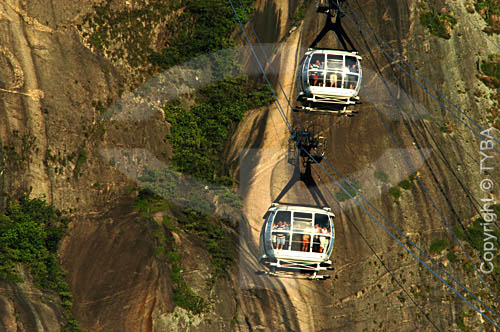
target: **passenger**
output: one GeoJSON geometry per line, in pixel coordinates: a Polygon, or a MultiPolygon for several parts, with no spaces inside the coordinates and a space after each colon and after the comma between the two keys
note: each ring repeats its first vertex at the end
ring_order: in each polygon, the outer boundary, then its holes
{"type": "Polygon", "coordinates": [[[314,81],[313,82],[313,86],[317,86],[318,85],[318,81],[319,77],[317,72],[314,72],[312,76],[314,81]]]}
{"type": "Polygon", "coordinates": [[[334,87],[337,88],[337,74],[335,73],[331,73],[329,76],[330,83],[330,87],[336,86],[334,87]]]}
{"type": "Polygon", "coordinates": [[[358,71],[359,73],[358,68],[356,64],[352,64],[349,69],[350,69],[351,72],[358,73],[358,71]]]}
{"type": "Polygon", "coordinates": [[[312,69],[319,69],[321,64],[319,60],[315,60],[317,61],[313,64],[314,63],[311,63],[309,68],[312,69]]]}
{"type": "Polygon", "coordinates": [[[320,228],[319,224],[315,224],[314,227],[314,233],[321,233],[322,231],[321,226],[320,228]]]}
{"type": "Polygon", "coordinates": [[[319,66],[319,69],[322,70],[325,68],[324,64],[326,63],[323,61],[322,60],[319,66]]]}
{"type": "Polygon", "coordinates": [[[272,237],[273,249],[277,249],[277,237],[276,232],[275,232],[279,225],[279,222],[277,221],[275,221],[272,226],[272,237]]]}
{"type": "MultiPolygon", "coordinates": [[[[277,239],[277,243],[278,249],[282,250],[283,249],[285,244],[286,236],[284,233],[277,233],[276,235],[277,239]]],[[[284,230],[283,221],[280,221],[279,227],[277,229],[278,232],[284,230]]]]}
{"type": "Polygon", "coordinates": [[[323,253],[326,249],[328,245],[328,241],[329,242],[327,237],[323,236],[321,236],[319,240],[320,240],[320,253],[323,253]]]}
{"type": "Polygon", "coordinates": [[[308,250],[309,252],[310,236],[311,235],[304,234],[302,237],[302,246],[301,251],[307,252],[308,250]]]}
{"type": "Polygon", "coordinates": [[[321,230],[322,233],[325,234],[330,234],[330,232],[329,227],[328,229],[325,225],[321,230]]]}
{"type": "MultiPolygon", "coordinates": [[[[326,249],[328,245],[329,241],[329,239],[325,236],[321,236],[320,239],[320,252],[323,253],[326,249]]],[[[330,231],[326,226],[321,229],[321,233],[326,235],[331,233],[330,232],[330,231]]]]}

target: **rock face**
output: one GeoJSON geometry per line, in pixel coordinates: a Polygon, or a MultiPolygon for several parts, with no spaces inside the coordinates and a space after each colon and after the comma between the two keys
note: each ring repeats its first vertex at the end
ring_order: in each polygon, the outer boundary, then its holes
{"type": "MultiPolygon", "coordinates": [[[[205,285],[211,271],[206,252],[191,234],[175,231],[170,241],[176,241],[182,258],[183,274],[191,288],[207,300],[207,309],[198,316],[174,305],[169,262],[154,255],[157,243],[151,222],[132,210],[131,187],[149,152],[159,164],[167,163],[171,151],[166,138],[169,131],[158,108],[143,103],[143,91],[127,86],[128,75],[111,61],[85,47],[77,26],[91,9],[92,2],[4,0],[0,5],[0,138],[2,145],[12,147],[20,158],[11,158],[1,150],[0,192],[14,193],[31,190],[33,196],[43,196],[59,208],[77,208],[59,254],[73,294],[73,312],[84,331],[385,331],[458,330],[456,321],[471,309],[404,250],[352,200],[340,202],[334,196],[340,189],[316,167],[316,181],[335,212],[337,236],[333,258],[336,269],[330,280],[322,282],[262,277],[253,273],[260,268],[256,258],[262,215],[293,174],[286,161],[287,129],[275,106],[250,112],[235,133],[228,155],[240,175],[245,215],[234,235],[238,250],[235,266],[208,291],[205,285]],[[114,117],[116,109],[133,105],[133,117],[114,117]],[[123,159],[118,160],[111,151],[119,151],[123,159]],[[121,165],[123,160],[130,166],[126,171],[121,165]]],[[[350,11],[343,19],[344,26],[364,60],[363,104],[358,106],[359,114],[351,118],[301,114],[294,122],[313,126],[329,138],[326,158],[342,174],[360,182],[360,191],[378,210],[427,253],[433,240],[448,239],[457,247],[443,220],[453,227],[478,216],[478,200],[485,197],[479,187],[479,147],[478,128],[468,117],[488,129],[484,108],[489,107],[488,90],[476,77],[478,60],[499,49],[498,38],[481,33],[482,19],[478,14],[469,14],[460,0],[441,3],[454,11],[458,22],[448,41],[431,36],[419,22],[419,5],[395,0],[349,3],[356,14],[446,96],[461,108],[465,114],[446,104],[467,126],[461,123],[400,68],[402,60],[371,42],[376,37],[359,33],[357,24],[368,30],[350,11]],[[416,170],[418,174],[409,190],[402,189],[398,200],[387,192],[416,170]],[[373,175],[376,169],[389,175],[388,183],[376,179],[373,175]]],[[[307,4],[303,23],[291,22],[300,5],[294,1],[258,0],[254,22],[262,42],[279,43],[269,47],[271,61],[288,96],[293,100],[295,69],[303,53],[322,28],[325,18],[307,4]]],[[[1,331],[58,331],[64,320],[57,297],[29,286],[2,282],[0,295],[1,331]]],[[[465,257],[452,264],[442,254],[432,256],[475,293],[483,292],[482,300],[492,303],[477,274],[464,271],[465,257]]],[[[285,200],[311,203],[304,187],[299,183],[285,200]]],[[[483,327],[482,318],[470,313],[466,318],[469,327],[483,327]]],[[[339,47],[332,33],[321,41],[318,47],[339,47]]],[[[382,224],[389,225],[374,209],[364,205],[382,224]]],[[[286,106],[286,99],[279,93],[280,104],[286,106]]],[[[491,176],[498,178],[498,166],[491,176]]]]}

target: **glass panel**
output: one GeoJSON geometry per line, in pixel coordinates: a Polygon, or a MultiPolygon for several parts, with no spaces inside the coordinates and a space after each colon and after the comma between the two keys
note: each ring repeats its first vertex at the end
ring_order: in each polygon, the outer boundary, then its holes
{"type": "Polygon", "coordinates": [[[310,213],[295,212],[293,218],[293,230],[296,231],[307,232],[311,232],[313,227],[312,226],[312,214],[310,213]]]}
{"type": "Polygon", "coordinates": [[[341,88],[342,84],[342,72],[336,72],[328,71],[326,74],[326,87],[341,88]]]}
{"type": "Polygon", "coordinates": [[[326,252],[330,241],[330,236],[325,236],[315,235],[314,238],[313,242],[313,246],[312,250],[313,252],[324,253],[326,252]]]}
{"type": "Polygon", "coordinates": [[[346,67],[348,67],[349,72],[354,73],[359,73],[359,70],[357,58],[348,56],[346,58],[346,67]]]}
{"type": "Polygon", "coordinates": [[[282,232],[278,230],[272,232],[272,238],[273,248],[275,249],[284,250],[288,250],[289,243],[289,236],[291,236],[287,233],[282,232]]]}
{"type": "Polygon", "coordinates": [[[324,69],[324,64],[325,58],[324,54],[314,54],[311,59],[310,68],[317,69],[324,69]]]}
{"type": "Polygon", "coordinates": [[[344,81],[344,85],[343,88],[346,89],[355,89],[357,85],[358,77],[357,75],[346,75],[346,77],[344,81]]]}
{"type": "Polygon", "coordinates": [[[273,228],[275,228],[279,226],[280,222],[282,223],[285,228],[283,229],[290,229],[291,212],[289,211],[278,211],[275,218],[274,219],[273,224],[273,228]]]}
{"type": "Polygon", "coordinates": [[[314,225],[315,229],[315,233],[319,233],[322,231],[321,230],[325,229],[325,231],[329,231],[330,230],[330,226],[329,219],[328,215],[316,213],[315,216],[314,225]]]}
{"type": "Polygon", "coordinates": [[[311,235],[309,234],[294,234],[293,233],[292,238],[291,250],[296,251],[309,252],[311,247],[311,235]]]}
{"type": "Polygon", "coordinates": [[[336,70],[341,71],[343,68],[343,56],[339,55],[328,55],[327,58],[327,69],[330,70],[336,70]]]}
{"type": "Polygon", "coordinates": [[[315,54],[311,57],[311,61],[309,67],[309,84],[312,86],[324,86],[324,71],[325,65],[324,61],[325,57],[324,54],[315,54]]]}

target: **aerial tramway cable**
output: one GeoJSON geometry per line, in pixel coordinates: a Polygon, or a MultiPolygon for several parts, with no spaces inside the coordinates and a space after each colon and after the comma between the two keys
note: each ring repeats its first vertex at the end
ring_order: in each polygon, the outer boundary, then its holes
{"type": "MultiPolygon", "coordinates": [[[[425,186],[417,176],[417,181],[419,185],[423,190],[426,195],[430,200],[433,207],[436,210],[448,229],[452,236],[458,243],[461,249],[465,254],[468,259],[473,265],[475,270],[479,275],[481,279],[486,285],[499,304],[500,304],[500,300],[480,272],[470,256],[465,249],[462,244],[453,231],[441,212],[428,192],[425,186]]],[[[365,92],[370,102],[374,107],[377,112],[379,117],[383,124],[385,128],[398,148],[408,166],[413,174],[417,172],[407,158],[388,127],[375,104],[371,100],[368,93],[365,88],[365,92]]],[[[459,223],[467,236],[470,240],[470,235],[469,235],[459,217],[457,216],[458,223],[459,223]]],[[[399,104],[398,100],[393,95],[389,88],[387,89],[392,98],[399,104]]],[[[494,281],[500,290],[500,285],[498,281],[494,275],[492,277],[494,281]]],[[[380,76],[387,88],[387,85],[385,79],[381,74],[380,76]]],[[[346,4],[352,13],[355,14],[351,7],[346,3],[346,4]]],[[[425,158],[420,150],[418,150],[424,160],[425,158]]],[[[484,263],[484,259],[480,256],[480,260],[484,263]]],[[[474,249],[478,250],[475,245],[473,245],[474,249]]],[[[462,186],[467,195],[467,193],[465,189],[462,184],[462,186]]],[[[400,113],[402,108],[399,105],[400,113]]],[[[397,54],[392,48],[390,49],[397,54]]],[[[344,12],[347,17],[349,15],[344,12]]],[[[454,212],[453,206],[451,206],[451,207],[454,212]]],[[[339,9],[341,12],[342,10],[340,7],[339,9]]],[[[371,30],[374,34],[376,33],[372,30],[371,30]]],[[[355,15],[358,17],[359,21],[359,16],[355,15]]],[[[382,38],[376,36],[380,39],[382,38]]],[[[460,185],[462,183],[459,181],[460,185]]],[[[366,35],[365,33],[362,34],[366,35]]],[[[401,56],[398,57],[402,58],[401,56]]]]}
{"type": "MultiPolygon", "coordinates": [[[[379,44],[370,36],[363,30],[361,26],[350,17],[346,12],[341,9],[338,9],[356,26],[357,26],[359,31],[368,38],[373,43],[400,69],[411,79],[419,85],[429,96],[440,104],[447,112],[451,114],[457,119],[461,122],[469,129],[478,137],[483,138],[480,133],[478,133],[470,126],[464,121],[454,112],[450,110],[448,106],[447,106],[427,89],[422,83],[417,80],[405,69],[390,55],[389,55],[385,49],[381,48],[379,44]]],[[[475,124],[480,130],[485,130],[480,126],[461,110],[457,107],[458,110],[475,124]]],[[[495,146],[492,150],[493,150],[500,154],[500,152],[495,146]]],[[[493,139],[498,143],[500,143],[497,139],[493,139]]],[[[418,73],[419,77],[422,76],[418,73]]],[[[416,73],[416,71],[411,67],[416,73]]]]}
{"type": "MultiPolygon", "coordinates": [[[[454,292],[480,314],[498,328],[500,328],[493,320],[482,312],[442,278],[407,247],[391,232],[383,225],[368,211],[359,202],[353,195],[340,184],[340,182],[330,175],[328,171],[318,162],[317,163],[311,154],[310,158],[324,171],[327,176],[337,184],[340,188],[345,193],[364,211],[380,226],[409,253],[428,269],[433,274],[440,280],[450,289],[454,292]]],[[[378,212],[385,219],[410,243],[418,249],[432,262],[439,267],[439,265],[407,237],[391,222],[372,205],[368,201],[368,204],[378,212]]],[[[478,298],[464,286],[453,277],[444,269],[440,268],[443,271],[467,292],[492,313],[499,318],[500,316],[482,301],[478,298]]],[[[338,173],[343,179],[345,183],[355,190],[362,197],[361,193],[358,192],[356,188],[349,183],[345,177],[338,173]]],[[[309,152],[304,150],[306,154],[309,152]]],[[[332,168],[331,164],[328,163],[332,168]]]]}
{"type": "MultiPolygon", "coordinates": [[[[372,29],[366,21],[361,19],[354,11],[346,1],[346,6],[350,11],[359,21],[364,23],[364,24],[373,35],[382,42],[382,44],[386,47],[409,67],[415,74],[417,76],[430,86],[438,95],[451,105],[458,111],[467,118],[477,127],[482,131],[485,129],[482,127],[463,111],[460,107],[455,104],[448,98],[427,79],[423,76],[419,74],[417,70],[403,57],[397,52],[386,42],[372,29]]],[[[500,141],[495,139],[496,143],[500,143],[500,141]]],[[[340,9],[346,16],[347,14],[340,9]]]]}
{"type": "MultiPolygon", "coordinates": [[[[373,247],[368,241],[368,240],[361,232],[359,228],[353,220],[345,213],[347,219],[374,255],[384,268],[391,277],[403,291],[410,300],[417,308],[420,312],[431,324],[437,331],[441,331],[425,312],[423,308],[417,304],[414,298],[409,293],[402,283],[398,279],[395,275],[393,271],[392,272],[377,253],[373,247]]],[[[327,187],[327,192],[332,198],[334,200],[340,205],[340,203],[333,194],[327,187]]],[[[321,183],[321,177],[318,171],[313,170],[321,183]]]]}
{"type": "MultiPolygon", "coordinates": [[[[421,188],[425,194],[430,200],[433,207],[437,212],[451,234],[453,238],[457,241],[461,249],[465,254],[468,259],[473,265],[475,270],[479,275],[481,279],[486,285],[499,304],[500,304],[500,300],[482,275],[470,256],[465,249],[460,241],[457,237],[432,198],[422,181],[416,176],[416,180],[421,188]]],[[[368,100],[374,107],[384,127],[387,131],[409,168],[413,175],[417,173],[414,167],[408,159],[406,155],[403,151],[388,127],[380,112],[376,106],[371,100],[369,94],[365,91],[368,100]]],[[[461,226],[465,229],[464,225],[462,223],[458,217],[457,219],[461,226]]],[[[417,150],[425,160],[425,158],[421,150],[417,149],[417,150]]],[[[500,290],[500,285],[496,279],[494,279],[500,290]]],[[[480,258],[483,263],[485,262],[483,258],[480,258]]]]}
{"type": "MultiPolygon", "coordinates": [[[[367,214],[405,249],[422,264],[433,274],[450,289],[454,292],[467,303],[476,311],[498,328],[500,328],[491,318],[487,316],[476,307],[455,289],[444,280],[431,268],[421,260],[382,224],[369,212],[334,178],[329,173],[308,151],[304,150],[304,151],[327,175],[331,179],[350,197],[354,200],[356,204],[364,210],[367,214]]],[[[283,111],[279,102],[261,64],[257,57],[252,45],[250,42],[243,25],[231,0],[228,0],[238,21],[240,26],[242,29],[262,72],[272,92],[276,102],[278,105],[284,119],[290,129],[291,127],[286,116],[283,111]]],[[[500,318],[500,316],[488,306],[479,299],[470,291],[448,273],[448,272],[441,268],[442,270],[476,300],[478,301],[493,314],[500,318]]],[[[393,225],[393,226],[408,242],[413,244],[418,249],[429,259],[436,265],[436,263],[421,249],[410,240],[391,222],[382,214],[368,202],[374,209],[393,225]]],[[[344,181],[352,187],[345,178],[344,181]]],[[[334,167],[327,161],[331,168],[334,167]]],[[[353,187],[356,192],[358,191],[353,187]]]]}

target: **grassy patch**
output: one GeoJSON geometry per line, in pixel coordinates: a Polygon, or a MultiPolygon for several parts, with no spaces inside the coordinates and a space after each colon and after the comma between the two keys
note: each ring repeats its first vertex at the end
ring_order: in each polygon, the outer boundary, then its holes
{"type": "Polygon", "coordinates": [[[449,241],[445,239],[440,239],[442,240],[437,240],[431,243],[430,249],[430,253],[434,254],[438,254],[442,252],[444,250],[449,248],[450,246],[450,245],[449,241]]]}
{"type": "Polygon", "coordinates": [[[0,170],[4,170],[9,173],[20,172],[26,170],[32,160],[33,153],[37,151],[36,138],[29,133],[22,135],[15,129],[12,133],[10,141],[4,145],[0,139],[0,154],[2,166],[0,170]]]}
{"type": "Polygon", "coordinates": [[[395,199],[393,200],[398,200],[400,198],[401,194],[401,192],[399,188],[397,187],[391,187],[388,191],[390,195],[395,199]]]}
{"type": "Polygon", "coordinates": [[[57,251],[60,241],[63,237],[69,220],[62,212],[49,205],[45,201],[38,199],[30,199],[22,196],[19,200],[11,201],[6,210],[0,213],[0,262],[0,278],[12,282],[23,282],[16,272],[16,266],[20,264],[25,266],[31,275],[36,286],[42,289],[50,289],[55,291],[59,294],[67,323],[64,329],[68,331],[77,332],[81,331],[71,312],[72,298],[69,287],[64,278],[64,273],[57,263],[57,251]]]}
{"type": "Polygon", "coordinates": [[[167,104],[164,108],[167,120],[171,125],[171,132],[169,140],[173,147],[172,164],[181,172],[192,175],[199,179],[215,182],[226,175],[226,168],[222,162],[222,153],[233,128],[243,117],[247,110],[269,104],[272,100],[272,96],[267,87],[261,86],[255,88],[244,75],[224,80],[200,89],[195,105],[188,109],[178,103],[167,104]]]}
{"type": "Polygon", "coordinates": [[[414,183],[415,177],[412,173],[408,178],[399,182],[398,185],[400,187],[403,189],[407,190],[411,190],[414,186],[414,183]]]}
{"type": "Polygon", "coordinates": [[[138,210],[143,216],[150,216],[154,212],[165,210],[168,208],[168,204],[166,202],[163,197],[155,193],[149,188],[145,188],[140,190],[137,198],[134,202],[134,209],[138,210]]]}
{"type": "MultiPolygon", "coordinates": [[[[232,10],[232,8],[225,3],[218,0],[188,0],[182,2],[183,10],[175,20],[171,20],[166,23],[165,30],[169,32],[170,36],[164,39],[164,48],[159,52],[153,52],[149,58],[152,64],[161,68],[165,69],[185,61],[202,54],[207,55],[216,51],[233,47],[234,45],[231,35],[238,23],[232,10]],[[185,42],[189,39],[189,43],[185,42]]],[[[217,72],[231,70],[230,66],[224,67],[228,64],[222,55],[220,68],[215,60],[213,70],[217,72]]],[[[254,0],[243,0],[242,2],[247,9],[251,12],[251,6],[254,0]]],[[[246,23],[245,16],[242,10],[238,7],[237,11],[240,18],[246,23]]]]}
{"type": "Polygon", "coordinates": [[[204,308],[204,299],[196,294],[189,286],[182,277],[182,267],[180,263],[180,257],[177,252],[177,248],[174,244],[174,247],[172,251],[168,252],[167,256],[171,264],[171,271],[170,278],[173,284],[173,294],[174,292],[173,300],[176,305],[186,309],[196,314],[201,313],[204,308]]]}
{"type": "MultiPolygon", "coordinates": [[[[212,279],[208,280],[211,285],[219,275],[223,275],[232,262],[234,249],[231,238],[229,234],[221,224],[225,221],[204,212],[208,208],[203,208],[195,210],[191,207],[188,208],[176,205],[169,202],[149,189],[142,189],[139,194],[134,204],[135,209],[139,210],[144,216],[151,216],[152,212],[163,210],[168,210],[170,214],[163,218],[162,223],[169,231],[178,231],[181,229],[197,237],[202,245],[208,251],[214,273],[212,279]]],[[[166,247],[160,243],[165,243],[166,237],[159,229],[153,232],[161,247],[166,247]]],[[[156,248],[154,253],[159,257],[164,253],[164,249],[156,248]]],[[[193,200],[202,202],[207,199],[200,196],[193,200]]]]}
{"type": "Polygon", "coordinates": [[[487,86],[492,89],[491,98],[493,102],[493,106],[487,111],[487,118],[490,123],[496,128],[500,130],[500,54],[493,54],[488,57],[488,61],[482,62],[480,66],[481,76],[480,74],[479,79],[487,86]]]}
{"type": "Polygon", "coordinates": [[[500,2],[497,0],[475,0],[474,6],[476,10],[482,17],[487,23],[487,27],[483,31],[489,34],[497,33],[496,34],[500,33],[500,2]]]}
{"type": "Polygon", "coordinates": [[[450,33],[453,28],[457,23],[456,19],[452,16],[444,13],[439,13],[432,9],[420,14],[420,20],[421,24],[427,27],[430,33],[434,35],[445,39],[449,39],[451,37],[450,33]]]}
{"type": "Polygon", "coordinates": [[[449,261],[453,263],[457,262],[458,260],[458,258],[455,253],[451,252],[448,252],[446,256],[449,261]]]}
{"type": "Polygon", "coordinates": [[[81,168],[85,163],[87,160],[87,153],[84,147],[80,150],[80,151],[77,158],[75,166],[73,172],[74,178],[78,178],[80,176],[81,172],[81,168]]]}
{"type": "Polygon", "coordinates": [[[356,196],[358,191],[360,187],[360,185],[359,181],[354,181],[353,180],[349,181],[350,185],[346,182],[343,183],[343,187],[347,192],[347,193],[342,190],[339,191],[335,193],[335,196],[338,201],[341,202],[345,201],[351,198],[356,196]]]}
{"type": "Polygon", "coordinates": [[[306,10],[307,8],[307,3],[309,2],[303,1],[298,7],[295,12],[294,16],[294,20],[295,24],[296,24],[302,20],[304,19],[306,10]]]}
{"type": "Polygon", "coordinates": [[[388,175],[384,172],[379,170],[376,170],[374,173],[374,177],[380,181],[387,183],[389,179],[388,175]]]}

